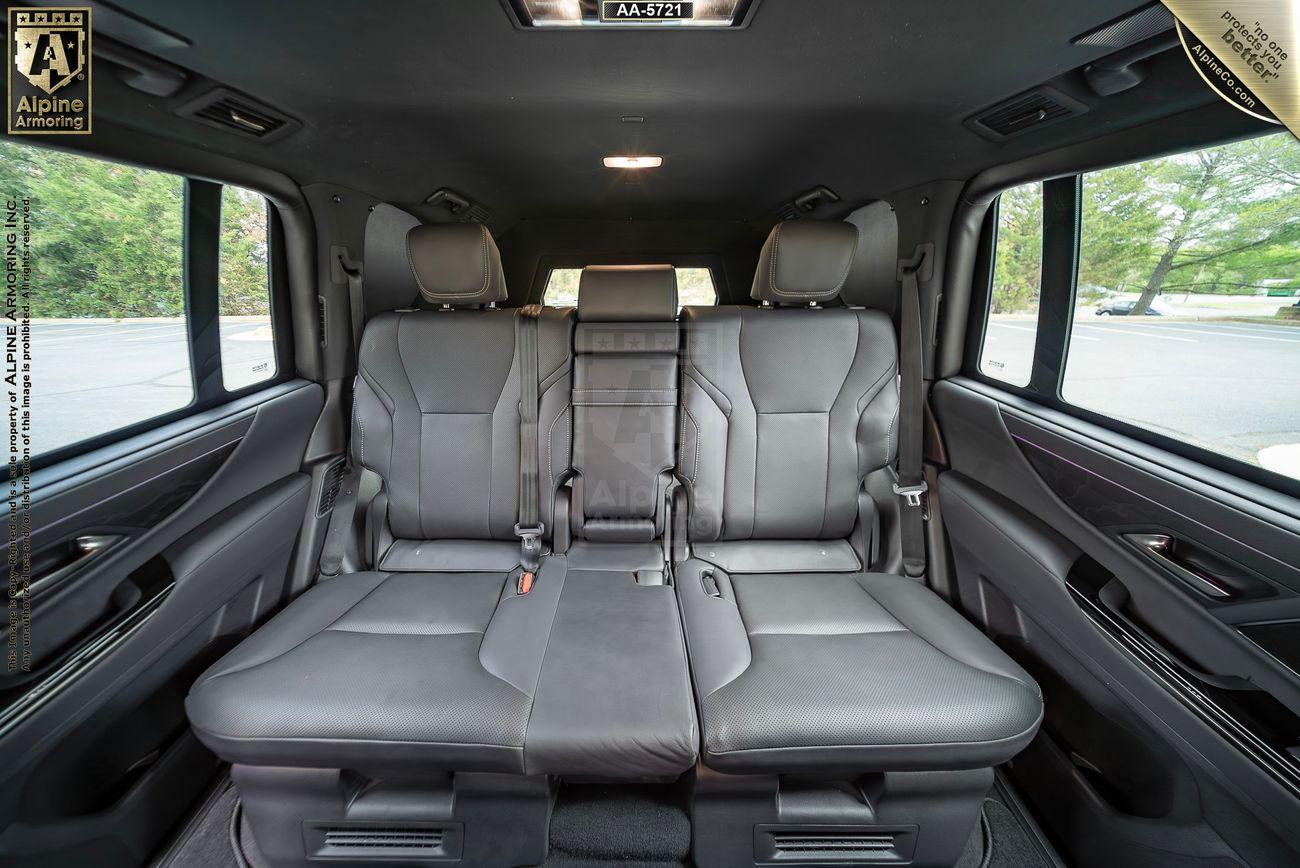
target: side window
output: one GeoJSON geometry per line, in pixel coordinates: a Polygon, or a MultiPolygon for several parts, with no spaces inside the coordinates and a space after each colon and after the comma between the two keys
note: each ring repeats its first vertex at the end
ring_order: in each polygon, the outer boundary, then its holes
{"type": "Polygon", "coordinates": [[[274,377],[277,372],[270,303],[268,203],[262,195],[239,187],[227,186],[222,190],[218,290],[219,324],[223,382],[225,389],[233,391],[274,377]]]}
{"type": "Polygon", "coordinates": [[[1032,183],[1008,189],[999,196],[993,271],[987,322],[979,364],[980,373],[1015,386],[1029,385],[1036,339],[1043,255],[1044,216],[1042,183],[1032,183]]]}
{"type": "Polygon", "coordinates": [[[268,202],[258,193],[160,172],[0,139],[0,190],[9,206],[5,232],[16,262],[29,264],[25,283],[17,283],[15,320],[27,314],[30,325],[30,455],[38,462],[52,453],[185,411],[209,407],[226,400],[228,393],[277,376],[269,275],[268,202]],[[197,350],[191,342],[187,292],[191,299],[216,299],[219,321],[217,345],[197,350]],[[208,200],[221,196],[221,223],[186,240],[186,213],[196,195],[208,200]],[[186,287],[186,244],[217,255],[217,273],[193,278],[201,285],[186,287]],[[196,392],[195,356],[220,350],[222,379],[196,392]]]}
{"type": "MultiPolygon", "coordinates": [[[[711,306],[717,304],[717,295],[710,268],[676,267],[679,307],[686,306],[711,306]]],[[[543,304],[556,307],[574,307],[577,303],[578,285],[582,269],[574,268],[557,268],[550,271],[543,297],[543,304]]]]}
{"type": "Polygon", "coordinates": [[[0,140],[0,183],[7,201],[29,200],[30,228],[26,251],[30,257],[31,395],[32,456],[37,456],[184,408],[195,400],[185,315],[183,229],[185,178],[0,140]]]}
{"type": "Polygon", "coordinates": [[[1300,478],[1300,146],[1291,135],[1281,134],[1085,174],[1077,298],[1061,394],[1065,402],[1295,478],[1300,478]]]}

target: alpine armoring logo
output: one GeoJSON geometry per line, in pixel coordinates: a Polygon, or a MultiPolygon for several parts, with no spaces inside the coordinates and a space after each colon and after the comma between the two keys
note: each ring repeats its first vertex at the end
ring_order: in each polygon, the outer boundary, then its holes
{"type": "Polygon", "coordinates": [[[9,9],[9,112],[8,133],[13,134],[90,134],[91,8],[73,8],[9,9]]]}

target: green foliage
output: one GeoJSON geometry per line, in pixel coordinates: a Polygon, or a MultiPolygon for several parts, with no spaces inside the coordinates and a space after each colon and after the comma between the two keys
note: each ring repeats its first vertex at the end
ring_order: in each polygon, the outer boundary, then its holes
{"type": "MultiPolygon", "coordinates": [[[[7,198],[30,198],[32,210],[32,317],[158,317],[183,315],[183,177],[6,141],[0,142],[0,192],[7,198]]],[[[222,315],[268,314],[266,206],[261,195],[229,187],[224,190],[220,268],[220,308],[222,315]]]]}
{"type": "Polygon", "coordinates": [[[1041,277],[1043,222],[1042,184],[1035,183],[1012,188],[1001,195],[999,203],[997,244],[992,311],[996,313],[1030,312],[1037,309],[1041,277]]]}
{"type": "MultiPolygon", "coordinates": [[[[1300,145],[1291,135],[1280,134],[1084,174],[1078,287],[1085,299],[1106,291],[1139,292],[1145,300],[1166,291],[1248,295],[1280,285],[1300,286],[1300,145]]],[[[1000,313],[1032,310],[1036,305],[1042,234],[1041,197],[1037,183],[1007,190],[1001,198],[993,309],[1000,313]]]]}

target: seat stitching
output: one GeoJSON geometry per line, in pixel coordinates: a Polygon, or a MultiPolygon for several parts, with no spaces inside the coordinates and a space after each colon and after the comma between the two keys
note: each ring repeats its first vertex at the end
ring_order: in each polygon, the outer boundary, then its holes
{"type": "Polygon", "coordinates": [[[683,405],[684,414],[683,427],[683,439],[685,430],[685,420],[689,419],[695,431],[694,452],[694,456],[690,480],[693,485],[696,481],[700,464],[700,455],[701,427],[693,415],[689,408],[683,405]]]}
{"type": "Polygon", "coordinates": [[[341,612],[331,621],[319,630],[310,633],[288,648],[268,658],[246,666],[221,672],[204,679],[204,683],[210,683],[220,677],[251,671],[275,660],[279,659],[296,650],[306,643],[309,639],[326,631],[373,594],[389,580],[392,574],[384,574],[383,578],[378,582],[372,588],[341,612]]]}
{"type": "MultiPolygon", "coordinates": [[[[958,658],[940,648],[920,632],[908,626],[907,620],[899,615],[884,602],[862,586],[861,581],[855,578],[863,593],[903,625],[907,631],[928,645],[939,654],[956,663],[970,669],[995,677],[1006,679],[1032,690],[1029,686],[1019,679],[1013,676],[990,670],[958,658]]],[[[899,581],[907,581],[901,577],[899,581]]]]}
{"type": "MultiPolygon", "coordinates": [[[[820,538],[825,532],[825,527],[830,490],[831,466],[831,420],[834,406],[842,395],[849,379],[853,372],[859,357],[862,339],[861,322],[857,316],[853,316],[855,331],[854,352],[835,397],[828,410],[824,411],[827,420],[826,467],[822,504],[823,512],[818,534],[820,538]]],[[[857,422],[854,427],[855,439],[856,444],[856,430],[863,414],[859,412],[857,422]]]]}
{"type": "MultiPolygon", "coordinates": [[[[400,341],[400,332],[404,318],[399,318],[396,325],[395,338],[398,364],[402,371],[419,412],[420,418],[420,440],[423,441],[424,413],[402,355],[400,341]]],[[[422,473],[423,457],[422,451],[417,443],[416,453],[417,459],[417,473],[415,479],[417,510],[417,521],[422,533],[426,533],[423,521],[422,473]]],[[[398,439],[394,430],[390,450],[390,457],[389,468],[391,473],[395,465],[393,459],[393,450],[398,439]]],[[[409,235],[408,237],[408,253],[409,251],[409,235]]],[[[430,538],[434,535],[428,534],[430,538]]]]}
{"type": "Polygon", "coordinates": [[[555,489],[554,466],[552,447],[552,438],[555,425],[562,419],[569,415],[570,409],[567,405],[561,413],[555,416],[551,424],[548,428],[547,449],[547,465],[549,484],[551,491],[555,489]]]}

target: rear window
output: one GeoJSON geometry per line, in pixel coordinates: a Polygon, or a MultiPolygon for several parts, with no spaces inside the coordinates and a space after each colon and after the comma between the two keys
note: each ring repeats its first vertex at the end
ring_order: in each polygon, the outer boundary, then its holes
{"type": "MultiPolygon", "coordinates": [[[[693,268],[680,267],[675,268],[677,280],[679,309],[684,306],[711,306],[717,304],[717,294],[710,269],[703,267],[693,268]]],[[[543,296],[543,304],[556,307],[575,307],[577,303],[578,286],[582,268],[559,268],[551,270],[543,296]]]]}

